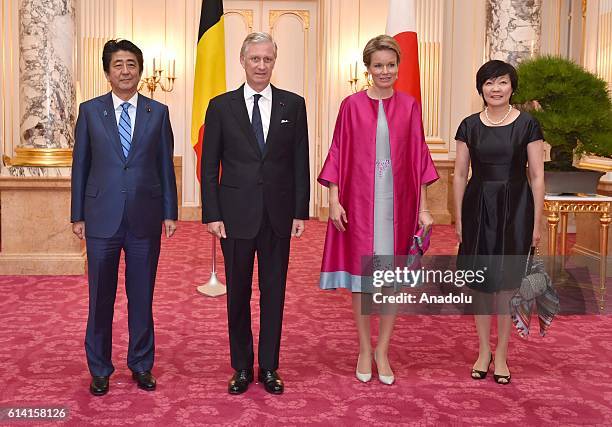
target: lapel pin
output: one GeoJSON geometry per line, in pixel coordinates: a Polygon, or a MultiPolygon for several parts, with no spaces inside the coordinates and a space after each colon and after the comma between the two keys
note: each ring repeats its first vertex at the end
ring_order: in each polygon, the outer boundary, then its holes
{"type": "Polygon", "coordinates": [[[146,110],[149,114],[151,112],[151,108],[148,104],[146,107],[146,110]]]}
{"type": "Polygon", "coordinates": [[[286,106],[285,105],[281,100],[280,105],[282,107],[286,106]]]}
{"type": "Polygon", "coordinates": [[[106,117],[108,114],[106,110],[104,110],[103,113],[104,116],[106,117]]]}

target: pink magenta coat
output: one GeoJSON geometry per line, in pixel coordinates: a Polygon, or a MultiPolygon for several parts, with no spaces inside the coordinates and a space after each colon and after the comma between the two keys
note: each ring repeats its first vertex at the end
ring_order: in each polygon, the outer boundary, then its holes
{"type": "MultiPolygon", "coordinates": [[[[350,283],[359,280],[361,272],[361,256],[373,255],[375,165],[376,161],[376,133],[378,109],[378,100],[371,99],[364,90],[344,99],[341,104],[329,153],[318,178],[319,183],[327,187],[333,182],[339,185],[339,201],[346,211],[348,222],[345,232],[338,232],[330,220],[327,229],[321,272],[321,288],[351,287],[350,283]]],[[[393,178],[394,204],[394,255],[406,255],[418,225],[418,214],[421,185],[433,183],[439,178],[424,137],[420,106],[412,96],[396,91],[392,97],[382,100],[388,123],[393,178]]]]}

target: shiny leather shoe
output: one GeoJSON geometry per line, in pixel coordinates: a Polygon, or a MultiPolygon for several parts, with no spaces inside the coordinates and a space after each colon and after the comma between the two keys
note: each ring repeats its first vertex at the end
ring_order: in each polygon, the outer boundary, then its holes
{"type": "Polygon", "coordinates": [[[109,388],[109,376],[93,376],[90,386],[90,392],[95,396],[103,396],[108,392],[109,388]]]}
{"type": "Polygon", "coordinates": [[[494,381],[498,384],[506,385],[510,383],[511,379],[511,375],[506,375],[508,376],[502,375],[494,374],[494,381]]]}
{"type": "MultiPolygon", "coordinates": [[[[395,378],[393,373],[390,375],[383,375],[379,373],[378,376],[380,382],[386,385],[391,385],[395,382],[395,378]]],[[[374,353],[374,360],[377,365],[377,360],[376,353],[374,353]]],[[[378,369],[378,364],[377,366],[377,371],[378,369]]]]}
{"type": "Polygon", "coordinates": [[[267,392],[273,394],[282,394],[284,390],[284,385],[282,380],[276,371],[265,369],[259,368],[258,381],[264,384],[264,387],[267,392]]]}
{"type": "Polygon", "coordinates": [[[493,354],[491,353],[490,357],[490,361],[489,363],[486,371],[482,371],[472,368],[471,375],[472,379],[477,380],[481,380],[486,379],[489,368],[493,361],[493,354]]]}
{"type": "Polygon", "coordinates": [[[252,383],[254,378],[254,372],[252,368],[250,369],[245,369],[237,370],[232,377],[229,382],[228,386],[228,390],[229,394],[237,395],[246,392],[250,383],[252,383]]]}
{"type": "Polygon", "coordinates": [[[146,371],[142,372],[137,372],[139,373],[133,372],[131,377],[136,381],[139,388],[147,391],[151,391],[155,390],[156,386],[156,378],[152,375],[150,371],[146,371]]]}
{"type": "Polygon", "coordinates": [[[372,372],[364,373],[359,372],[358,368],[360,360],[360,354],[358,357],[357,367],[355,372],[356,376],[357,379],[362,382],[366,383],[370,381],[372,377],[372,372]]]}

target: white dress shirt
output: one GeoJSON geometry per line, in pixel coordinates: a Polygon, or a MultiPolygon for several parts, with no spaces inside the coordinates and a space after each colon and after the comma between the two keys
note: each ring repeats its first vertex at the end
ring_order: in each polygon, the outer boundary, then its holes
{"type": "Polygon", "coordinates": [[[264,137],[266,141],[269,128],[272,103],[272,92],[270,83],[261,92],[257,92],[248,85],[248,83],[245,83],[244,88],[244,95],[247,111],[248,111],[249,119],[252,123],[252,112],[254,104],[254,95],[258,93],[262,96],[258,102],[262,122],[264,137]]]}
{"type": "MultiPolygon", "coordinates": [[[[128,113],[130,117],[131,125],[131,138],[133,138],[135,123],[137,108],[138,92],[136,92],[134,96],[126,102],[128,102],[130,105],[128,109],[128,113]]],[[[121,106],[125,101],[121,99],[116,95],[112,92],[112,96],[117,125],[119,126],[119,122],[121,114],[123,109],[121,106]]]]}

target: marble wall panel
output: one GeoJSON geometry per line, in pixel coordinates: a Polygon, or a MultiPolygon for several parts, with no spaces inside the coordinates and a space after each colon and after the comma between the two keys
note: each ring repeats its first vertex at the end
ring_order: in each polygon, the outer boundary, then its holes
{"type": "Polygon", "coordinates": [[[75,92],[73,66],[73,58],[75,23],[75,13],[74,0],[21,0],[19,12],[20,24],[19,28],[20,48],[20,146],[31,148],[71,148],[74,143],[73,130],[75,122],[75,92]]]}
{"type": "Polygon", "coordinates": [[[541,14],[542,0],[488,0],[487,7],[487,46],[489,59],[497,59],[516,64],[527,58],[531,57],[540,52],[541,14]]]}

